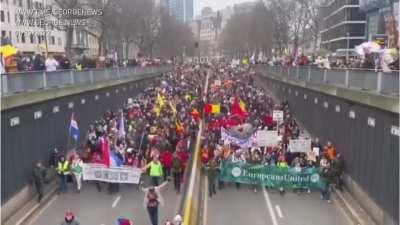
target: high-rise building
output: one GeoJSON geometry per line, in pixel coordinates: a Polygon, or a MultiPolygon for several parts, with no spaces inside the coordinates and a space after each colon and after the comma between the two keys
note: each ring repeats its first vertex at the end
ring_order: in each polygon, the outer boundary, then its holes
{"type": "Polygon", "coordinates": [[[185,23],[191,21],[193,18],[193,0],[162,0],[161,5],[167,6],[171,15],[174,15],[177,19],[178,20],[185,23]]]}
{"type": "Polygon", "coordinates": [[[320,31],[321,35],[321,47],[330,51],[348,51],[366,40],[365,29],[366,22],[365,18],[365,14],[360,11],[359,0],[332,0],[321,8],[321,15],[324,15],[322,23],[323,29],[320,31]]]}

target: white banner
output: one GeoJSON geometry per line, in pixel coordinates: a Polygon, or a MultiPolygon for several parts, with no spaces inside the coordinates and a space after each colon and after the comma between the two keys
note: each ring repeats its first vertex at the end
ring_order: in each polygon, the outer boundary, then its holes
{"type": "Polygon", "coordinates": [[[131,183],[138,184],[139,182],[142,171],[140,168],[130,167],[129,166],[113,167],[108,168],[102,164],[92,164],[85,163],[83,166],[83,180],[93,180],[106,182],[113,183],[131,183]]]}
{"type": "Polygon", "coordinates": [[[242,148],[248,148],[252,147],[256,145],[256,133],[255,133],[248,138],[242,139],[240,139],[231,135],[227,132],[225,128],[221,128],[221,139],[225,142],[223,143],[227,145],[230,144],[234,144],[239,146],[242,148]]]}
{"type": "Polygon", "coordinates": [[[289,147],[290,152],[306,152],[310,150],[311,150],[311,139],[290,139],[288,149],[289,147]]]}
{"type": "Polygon", "coordinates": [[[256,135],[257,145],[260,147],[270,146],[269,145],[275,146],[278,144],[279,140],[278,131],[274,130],[258,130],[256,135]]]}
{"type": "Polygon", "coordinates": [[[283,119],[284,115],[282,110],[273,110],[273,120],[276,121],[283,121],[283,119]]]}

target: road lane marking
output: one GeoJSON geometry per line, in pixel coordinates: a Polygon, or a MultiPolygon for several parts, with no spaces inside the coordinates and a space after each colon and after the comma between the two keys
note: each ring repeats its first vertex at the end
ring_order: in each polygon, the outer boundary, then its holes
{"type": "Polygon", "coordinates": [[[275,208],[279,217],[282,218],[283,218],[283,215],[281,209],[279,205],[275,205],[275,208]]]}
{"type": "MultiPolygon", "coordinates": [[[[58,195],[54,195],[39,211],[39,212],[34,215],[30,220],[28,224],[29,225],[33,224],[45,210],[47,210],[50,205],[58,198],[58,195]]],[[[19,225],[23,222],[21,221],[19,221],[15,224],[19,225]]]]}
{"type": "Polygon", "coordinates": [[[268,193],[265,188],[264,186],[262,187],[263,191],[264,197],[266,201],[269,213],[270,214],[273,225],[278,225],[277,219],[275,213],[275,211],[273,209],[272,204],[269,197],[268,193]]]}
{"type": "Polygon", "coordinates": [[[112,208],[115,208],[117,205],[121,197],[121,195],[117,197],[114,201],[112,205],[112,208]]]}

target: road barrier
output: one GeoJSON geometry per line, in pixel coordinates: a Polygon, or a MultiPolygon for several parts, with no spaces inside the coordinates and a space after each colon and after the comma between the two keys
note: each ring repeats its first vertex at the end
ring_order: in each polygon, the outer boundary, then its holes
{"type": "Polygon", "coordinates": [[[313,83],[326,84],[331,84],[337,86],[351,88],[355,88],[372,91],[382,94],[395,96],[399,96],[399,83],[400,71],[396,70],[389,72],[384,72],[380,70],[358,69],[345,69],[339,68],[325,69],[312,66],[280,67],[282,66],[258,66],[258,70],[263,74],[269,76],[284,76],[290,79],[297,80],[301,80],[313,83]]]}
{"type": "Polygon", "coordinates": [[[58,88],[68,86],[87,84],[92,84],[105,81],[122,79],[139,75],[143,75],[169,71],[172,67],[166,66],[161,67],[121,67],[102,69],[95,69],[76,71],[78,70],[59,70],[51,72],[43,71],[38,71],[20,72],[5,74],[1,74],[1,90],[2,96],[7,96],[23,92],[30,92],[34,91],[58,88]]]}

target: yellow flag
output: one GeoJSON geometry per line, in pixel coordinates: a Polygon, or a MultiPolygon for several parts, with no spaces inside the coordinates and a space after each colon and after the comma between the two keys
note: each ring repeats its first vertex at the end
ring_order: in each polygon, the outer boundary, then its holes
{"type": "Polygon", "coordinates": [[[243,100],[240,100],[239,105],[239,106],[243,112],[246,112],[246,106],[243,100]]]}
{"type": "Polygon", "coordinates": [[[220,112],[220,104],[211,104],[211,113],[215,114],[219,114],[220,112]]]}
{"type": "Polygon", "coordinates": [[[178,113],[177,112],[175,104],[171,101],[169,101],[169,104],[174,116],[178,113]]]}
{"type": "Polygon", "coordinates": [[[162,96],[158,93],[157,94],[157,103],[160,108],[162,108],[164,105],[164,100],[162,96]]]}

